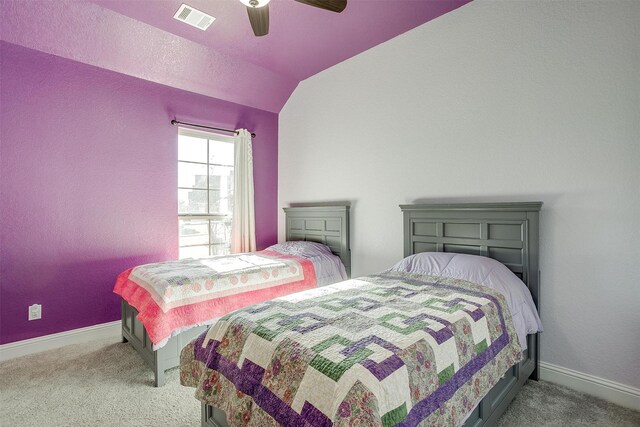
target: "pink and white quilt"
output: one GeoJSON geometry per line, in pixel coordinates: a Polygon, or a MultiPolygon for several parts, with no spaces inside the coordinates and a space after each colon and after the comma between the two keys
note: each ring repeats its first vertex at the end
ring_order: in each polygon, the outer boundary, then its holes
{"type": "Polygon", "coordinates": [[[316,276],[313,262],[304,258],[269,250],[259,252],[238,254],[198,259],[186,259],[141,265],[123,272],[118,277],[113,291],[139,311],[138,319],[144,326],[155,349],[162,347],[172,335],[194,326],[210,323],[215,319],[242,307],[316,287],[316,276]]]}

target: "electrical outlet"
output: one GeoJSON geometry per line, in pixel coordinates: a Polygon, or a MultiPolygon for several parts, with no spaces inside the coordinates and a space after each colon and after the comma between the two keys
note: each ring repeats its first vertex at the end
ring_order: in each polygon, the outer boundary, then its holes
{"type": "Polygon", "coordinates": [[[36,320],[41,319],[42,315],[42,306],[39,304],[34,304],[30,306],[29,307],[29,313],[28,320],[36,320]]]}

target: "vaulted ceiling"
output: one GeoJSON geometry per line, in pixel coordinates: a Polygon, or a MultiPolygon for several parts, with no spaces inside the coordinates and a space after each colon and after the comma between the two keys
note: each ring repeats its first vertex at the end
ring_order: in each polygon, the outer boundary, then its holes
{"type": "Polygon", "coordinates": [[[0,33],[2,40],[190,91],[273,112],[279,112],[299,82],[325,69],[461,6],[471,0],[348,0],[348,7],[339,14],[301,4],[292,0],[272,0],[270,4],[270,33],[262,37],[255,37],[250,27],[245,6],[238,0],[184,0],[187,4],[217,18],[206,32],[172,19],[183,0],[2,0],[2,22],[0,33]]]}

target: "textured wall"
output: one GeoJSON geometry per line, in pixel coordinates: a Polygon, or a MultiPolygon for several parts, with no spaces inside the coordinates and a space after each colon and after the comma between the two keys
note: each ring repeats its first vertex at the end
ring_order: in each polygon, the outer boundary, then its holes
{"type": "Polygon", "coordinates": [[[640,387],[640,269],[640,227],[640,79],[640,2],[514,2],[476,1],[302,82],[280,114],[279,204],[319,200],[353,200],[352,254],[354,276],[387,268],[402,256],[402,217],[397,204],[428,200],[453,201],[543,201],[541,243],[542,360],[636,387],[640,387]]]}
{"type": "MultiPolygon", "coordinates": [[[[0,39],[4,41],[173,87],[277,113],[298,83],[297,79],[274,72],[256,64],[174,35],[86,1],[70,0],[0,0],[1,16],[0,39]]],[[[146,8],[153,7],[152,2],[144,2],[146,8]]]]}
{"type": "Polygon", "coordinates": [[[267,112],[175,89],[6,43],[0,42],[1,65],[0,226],[0,342],[5,343],[119,319],[119,300],[112,292],[115,276],[121,271],[137,264],[177,257],[177,128],[169,124],[171,118],[231,128],[245,127],[258,133],[254,141],[257,243],[261,248],[275,242],[277,235],[277,114],[267,112]],[[27,306],[34,303],[43,304],[43,320],[27,322],[27,306]]]}
{"type": "Polygon", "coordinates": [[[370,2],[351,2],[347,10],[339,15],[322,11],[287,0],[277,1],[270,5],[271,32],[267,37],[256,38],[250,28],[245,7],[236,0],[192,0],[189,5],[218,17],[205,33],[171,18],[181,4],[180,0],[147,1],[81,0],[0,0],[1,17],[0,38],[5,41],[166,85],[273,112],[279,112],[299,81],[396,35],[458,7],[471,0],[406,1],[376,0],[376,7],[370,7],[370,2]],[[383,19],[384,25],[372,24],[383,19]]]}

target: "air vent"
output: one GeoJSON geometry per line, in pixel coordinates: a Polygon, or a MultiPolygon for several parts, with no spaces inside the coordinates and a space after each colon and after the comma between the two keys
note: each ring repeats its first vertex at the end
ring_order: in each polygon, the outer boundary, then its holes
{"type": "Polygon", "coordinates": [[[204,31],[208,28],[215,19],[215,18],[188,5],[182,4],[174,16],[174,18],[178,20],[186,23],[192,26],[200,29],[204,31]]]}

